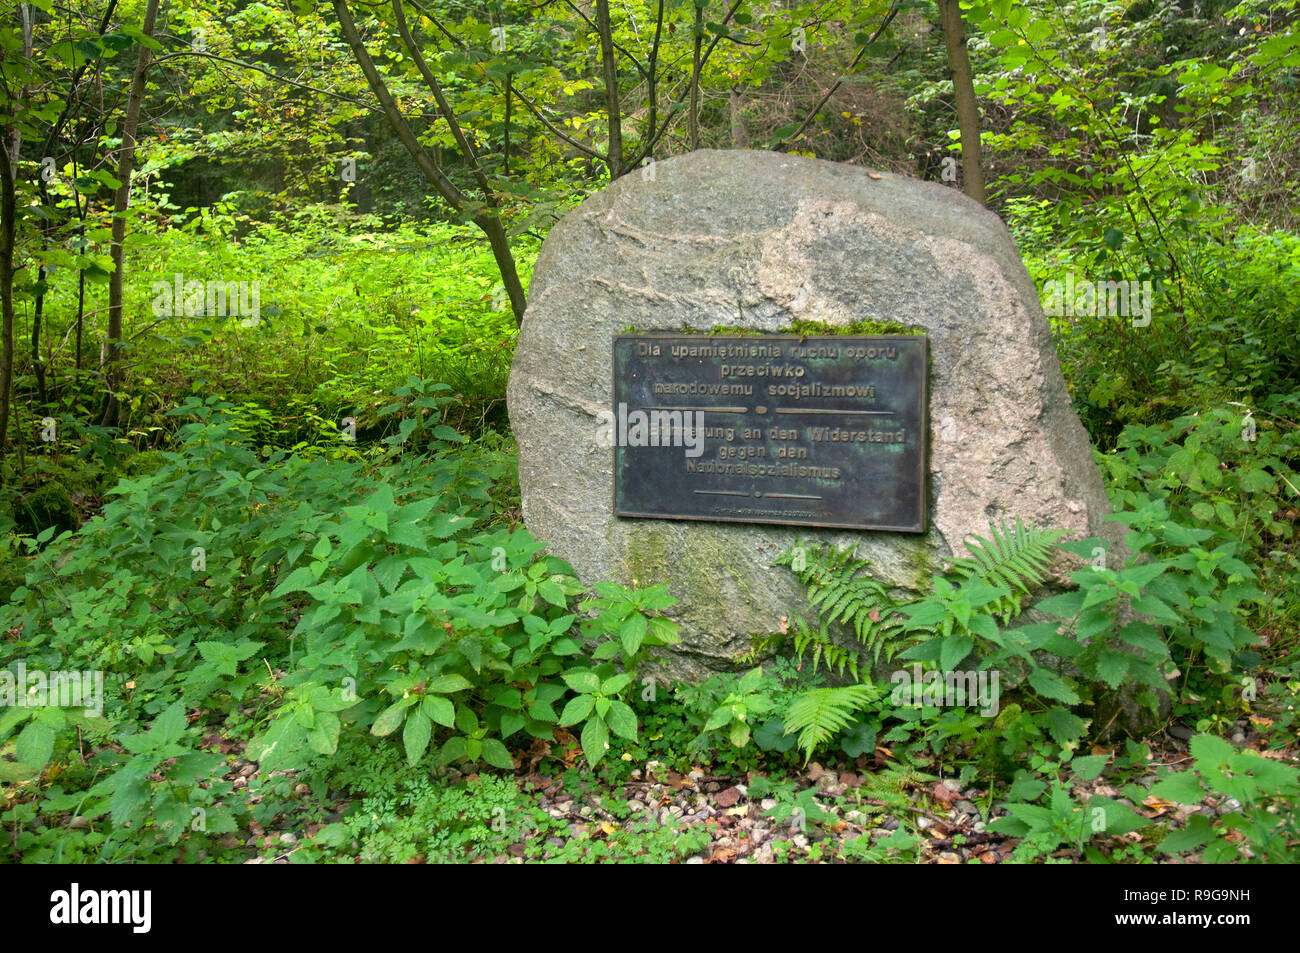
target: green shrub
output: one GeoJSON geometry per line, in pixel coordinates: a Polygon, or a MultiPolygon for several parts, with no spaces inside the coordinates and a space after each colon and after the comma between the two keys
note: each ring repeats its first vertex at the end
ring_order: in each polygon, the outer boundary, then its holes
{"type": "Polygon", "coordinates": [[[1203,863],[1235,863],[1250,860],[1273,863],[1296,863],[1300,830],[1292,805],[1300,793],[1300,772],[1297,768],[1265,757],[1252,750],[1238,750],[1224,740],[1210,735],[1198,735],[1189,741],[1195,769],[1167,773],[1149,791],[1155,797],[1176,803],[1199,807],[1207,797],[1218,801],[1220,809],[1213,818],[1200,813],[1190,814],[1184,826],[1169,833],[1160,844],[1160,850],[1171,855],[1201,849],[1203,863]],[[1235,830],[1240,836],[1230,837],[1235,830]]]}
{"type": "Polygon", "coordinates": [[[19,531],[35,536],[52,527],[57,533],[76,530],[78,521],[68,488],[61,483],[50,482],[23,495],[15,501],[13,513],[14,521],[19,531]]]}
{"type": "MultiPolygon", "coordinates": [[[[213,398],[179,407],[181,450],[164,453],[155,472],[119,482],[102,512],[35,562],[0,614],[0,625],[18,636],[0,644],[0,664],[23,661],[29,669],[100,671],[105,680],[104,716],[73,725],[55,709],[38,709],[35,728],[5,721],[0,744],[30,778],[77,760],[74,728],[94,740],[96,778],[76,807],[82,817],[108,820],[100,859],[142,858],[179,844],[194,851],[231,828],[242,809],[225,781],[225,760],[198,746],[206,732],[227,730],[254,734],[246,753],[264,771],[314,771],[336,757],[341,737],[399,738],[407,761],[515,767],[508,745],[551,739],[555,726],[580,720],[587,762],[599,763],[611,738],[636,739],[637,720],[622,698],[647,647],[675,639],[674,628],[658,612],[673,601],[659,588],[637,591],[602,585],[583,627],[571,600],[583,591],[566,564],[546,556],[526,531],[494,528],[493,483],[510,470],[503,458],[458,451],[464,436],[441,422],[448,387],[410,380],[387,410],[397,418],[388,450],[308,456],[250,449],[229,406],[213,398]],[[180,822],[198,808],[209,818],[202,832],[180,822]]],[[[29,830],[16,838],[19,853],[37,844],[29,830]]]]}

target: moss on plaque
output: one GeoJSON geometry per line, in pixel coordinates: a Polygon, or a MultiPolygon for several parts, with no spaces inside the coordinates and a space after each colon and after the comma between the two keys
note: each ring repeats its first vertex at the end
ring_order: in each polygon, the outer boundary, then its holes
{"type": "Polygon", "coordinates": [[[800,320],[774,331],[720,324],[715,324],[708,330],[683,326],[675,332],[659,329],[649,332],[641,332],[635,326],[629,325],[619,329],[617,334],[664,333],[676,333],[687,335],[721,336],[759,336],[772,334],[810,336],[866,335],[873,336],[904,335],[923,335],[928,332],[924,327],[897,322],[874,319],[863,319],[844,325],[835,325],[813,320],[800,320]]]}

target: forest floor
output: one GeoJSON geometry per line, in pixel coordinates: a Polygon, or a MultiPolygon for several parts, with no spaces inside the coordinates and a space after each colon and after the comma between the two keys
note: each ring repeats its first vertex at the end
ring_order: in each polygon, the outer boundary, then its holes
{"type": "MultiPolygon", "coordinates": [[[[562,767],[539,747],[513,780],[525,811],[533,816],[524,833],[502,850],[460,858],[480,863],[639,861],[708,864],[726,863],[893,862],[932,864],[999,863],[1024,859],[1014,852],[1022,840],[987,828],[1007,811],[991,803],[987,787],[961,786],[957,780],[899,770],[886,747],[850,762],[809,763],[800,776],[781,779],[748,772],[744,776],[710,774],[698,768],[682,774],[653,761],[633,770],[623,783],[602,785],[585,776],[577,785],[563,773],[548,773],[543,762],[562,767]]],[[[1166,858],[1150,852],[1151,830],[1183,828],[1194,813],[1214,818],[1242,807],[1230,799],[1207,797],[1199,806],[1176,804],[1147,793],[1159,766],[1182,771],[1192,763],[1184,740],[1169,734],[1146,741],[1151,751],[1147,774],[1134,774],[1130,783],[1114,778],[1075,779],[1068,791],[1078,810],[1096,796],[1116,799],[1150,821],[1150,827],[1091,841],[1111,861],[1201,863],[1197,850],[1166,858]]],[[[345,792],[331,792],[322,820],[294,825],[289,814],[271,831],[257,824],[225,837],[223,845],[248,864],[300,862],[299,851],[317,846],[316,835],[345,816],[355,800],[345,792]]],[[[1235,738],[1271,760],[1294,761],[1296,751],[1268,750],[1248,719],[1230,726],[1235,738]]],[[[261,781],[257,765],[234,755],[227,777],[237,788],[255,786],[261,781]]],[[[1061,863],[1089,861],[1076,844],[1043,851],[1039,859],[1061,863]]],[[[434,770],[442,784],[474,783],[479,776],[447,768],[434,770]]],[[[328,856],[332,862],[367,862],[355,842],[328,856]]],[[[581,756],[575,745],[566,748],[566,763],[577,766],[581,756]]],[[[310,787],[298,783],[296,793],[310,798],[310,787]]],[[[290,780],[294,772],[273,772],[290,780]]],[[[1247,858],[1249,850],[1234,833],[1247,858]]],[[[1173,734],[1192,734],[1175,726],[1173,734]]],[[[427,860],[417,854],[408,863],[427,860]]]]}

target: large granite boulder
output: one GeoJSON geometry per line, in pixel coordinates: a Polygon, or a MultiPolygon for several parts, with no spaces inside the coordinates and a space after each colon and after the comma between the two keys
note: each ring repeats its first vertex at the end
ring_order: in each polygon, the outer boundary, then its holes
{"type": "MultiPolygon", "coordinates": [[[[973,532],[987,536],[990,522],[1015,520],[1104,538],[1122,552],[1122,527],[1102,520],[1109,507],[1086,434],[1071,405],[1036,290],[1001,219],[952,188],[811,158],[759,151],[698,151],[626,176],[571,211],[549,234],[538,258],[508,386],[509,414],[517,440],[525,525],[588,582],[668,583],[683,638],[668,665],[675,676],[692,677],[726,667],[759,636],[774,633],[785,615],[806,611],[806,596],[789,570],[771,561],[796,540],[855,542],[877,578],[900,590],[928,591],[930,578],[973,532]],[[613,451],[601,444],[599,414],[613,407],[611,343],[616,333],[729,327],[775,333],[804,318],[838,326],[865,320],[901,323],[929,334],[931,435],[928,532],[923,535],[739,524],[615,518],[612,497],[613,451]]],[[[1065,561],[1056,567],[1055,580],[1064,582],[1065,561]]]]}

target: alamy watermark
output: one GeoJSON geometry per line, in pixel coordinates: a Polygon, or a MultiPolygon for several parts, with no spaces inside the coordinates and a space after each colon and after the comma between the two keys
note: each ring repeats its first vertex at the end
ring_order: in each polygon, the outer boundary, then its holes
{"type": "Polygon", "coordinates": [[[83,708],[86,715],[101,716],[103,709],[103,671],[58,671],[28,670],[25,663],[20,661],[13,668],[0,670],[0,707],[46,707],[83,708]]]}
{"type": "Polygon", "coordinates": [[[620,402],[615,411],[600,411],[597,415],[598,425],[597,440],[603,447],[685,447],[685,457],[696,458],[703,454],[705,436],[704,411],[659,408],[628,410],[626,403],[620,402]]]}
{"type": "Polygon", "coordinates": [[[232,281],[220,281],[193,279],[186,281],[183,273],[175,273],[171,282],[157,281],[150,286],[154,296],[152,310],[155,317],[206,316],[240,317],[242,327],[256,327],[260,322],[260,282],[232,281]]]}
{"type": "Polygon", "coordinates": [[[1133,318],[1132,327],[1146,327],[1151,323],[1152,306],[1155,294],[1152,281],[1080,281],[1073,272],[1067,274],[1063,280],[1053,279],[1046,282],[1043,288],[1041,302],[1044,313],[1050,316],[1116,316],[1133,318]]]}
{"type": "Polygon", "coordinates": [[[49,918],[51,923],[57,925],[91,924],[95,925],[118,924],[131,926],[133,932],[139,934],[151,932],[152,891],[148,890],[105,890],[83,889],[74,881],[68,890],[57,890],[50,894],[51,908],[49,918]]]}
{"type": "Polygon", "coordinates": [[[918,662],[909,670],[905,668],[894,672],[889,679],[894,686],[891,695],[891,704],[900,707],[960,707],[978,704],[980,715],[987,717],[996,716],[1000,709],[1000,673],[996,670],[960,670],[923,672],[918,662]]]}

